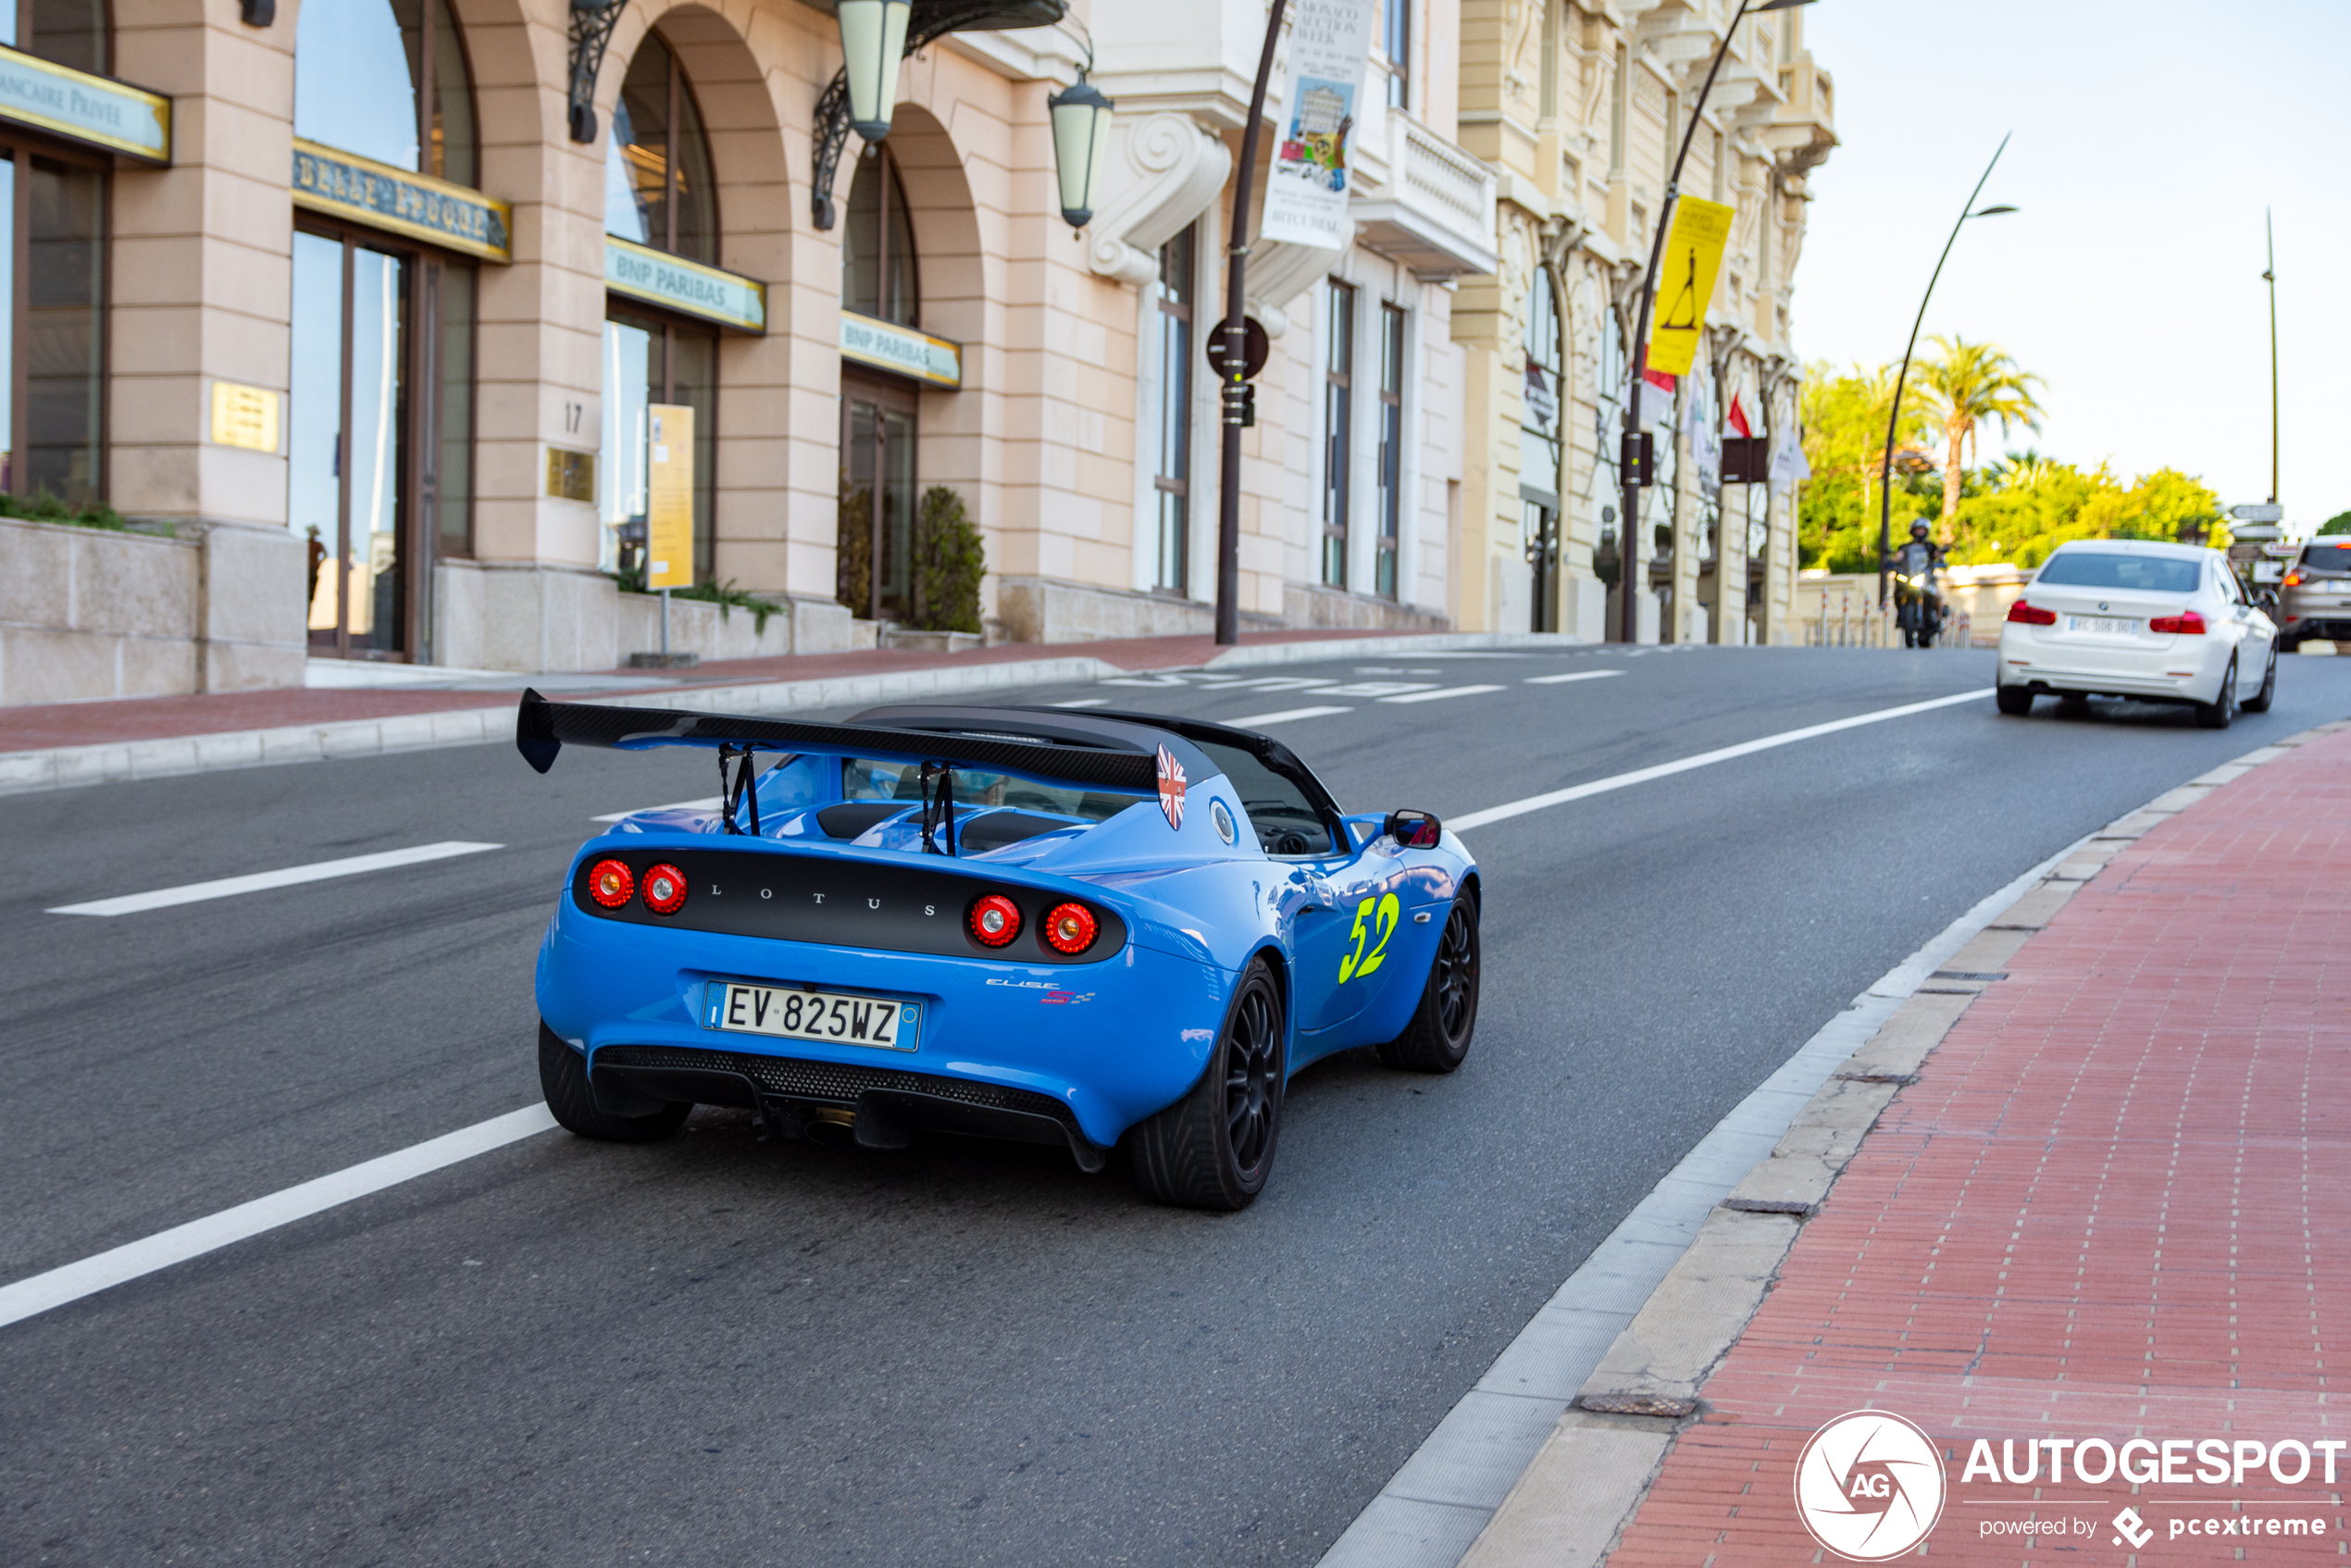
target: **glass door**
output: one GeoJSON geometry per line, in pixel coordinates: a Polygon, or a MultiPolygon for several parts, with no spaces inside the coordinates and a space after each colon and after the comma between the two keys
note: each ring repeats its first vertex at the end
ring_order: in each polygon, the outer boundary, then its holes
{"type": "Polygon", "coordinates": [[[842,384],[843,421],[839,594],[855,614],[876,620],[906,621],[912,615],[912,538],[916,495],[915,448],[916,430],[915,400],[910,390],[843,372],[842,384]]]}
{"type": "Polygon", "coordinates": [[[309,633],[313,653],[341,657],[405,658],[413,649],[415,587],[408,520],[417,490],[411,468],[409,347],[414,257],[349,238],[304,231],[294,235],[290,438],[290,523],[311,541],[309,633]]]}

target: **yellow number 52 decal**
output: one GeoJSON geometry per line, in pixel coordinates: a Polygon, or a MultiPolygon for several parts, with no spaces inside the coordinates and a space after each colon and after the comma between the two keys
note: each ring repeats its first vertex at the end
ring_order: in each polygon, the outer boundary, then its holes
{"type": "Polygon", "coordinates": [[[1342,959],[1337,983],[1368,975],[1381,966],[1385,948],[1400,920],[1400,904],[1397,896],[1391,893],[1363,900],[1357,910],[1352,929],[1353,950],[1342,959]],[[1366,940],[1375,939],[1368,956],[1364,952],[1366,940]]]}

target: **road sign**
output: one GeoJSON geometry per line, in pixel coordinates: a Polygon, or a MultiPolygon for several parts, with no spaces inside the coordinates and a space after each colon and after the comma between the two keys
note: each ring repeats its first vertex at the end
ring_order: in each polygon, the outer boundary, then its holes
{"type": "Polygon", "coordinates": [[[2275,524],[2283,520],[2283,507],[2279,503],[2236,504],[2230,509],[2232,516],[2241,522],[2275,524]]]}
{"type": "Polygon", "coordinates": [[[2231,529],[2233,538],[2242,541],[2269,541],[2280,539],[2282,531],[2281,527],[2274,523],[2243,523],[2231,529]]]}
{"type": "MultiPolygon", "coordinates": [[[[1270,355],[1270,337],[1263,324],[1254,317],[1243,317],[1243,378],[1251,380],[1263,370],[1270,355]]],[[[1218,322],[1209,331],[1205,351],[1208,360],[1221,380],[1225,375],[1225,342],[1222,323],[1218,322]]]]}

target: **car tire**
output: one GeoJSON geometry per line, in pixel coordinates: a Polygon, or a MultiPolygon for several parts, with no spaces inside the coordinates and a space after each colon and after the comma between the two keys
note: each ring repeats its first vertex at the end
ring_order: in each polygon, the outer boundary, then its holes
{"type": "Polygon", "coordinates": [[[2238,703],[2236,695],[2237,666],[2233,653],[2224,672],[2216,700],[2208,703],[2199,703],[2195,705],[2196,722],[2202,728],[2218,730],[2229,728],[2233,721],[2238,703]]]}
{"type": "Polygon", "coordinates": [[[634,1115],[614,1114],[596,1104],[583,1057],[542,1022],[540,1027],[539,1052],[542,1091],[549,1110],[559,1125],[576,1135],[612,1141],[642,1143],[661,1140],[675,1133],[693,1109],[691,1103],[664,1102],[656,1112],[634,1115]]]}
{"type": "Polygon", "coordinates": [[[1138,1185],[1151,1199],[1168,1205],[1226,1212],[1246,1208],[1264,1187],[1275,1156],[1287,1065],[1287,1029],[1281,993],[1265,961],[1258,957],[1245,968],[1201,1077],[1185,1097],[1134,1126],[1127,1135],[1131,1168],[1138,1185]]]}
{"type": "Polygon", "coordinates": [[[2035,694],[2029,687],[2001,684],[1996,686],[1996,703],[1998,711],[2004,715],[2018,716],[2029,715],[2033,707],[2035,694]]]}
{"type": "Polygon", "coordinates": [[[1465,893],[1454,900],[1431,964],[1428,977],[1410,1023],[1398,1037],[1376,1047],[1380,1060],[1390,1068],[1426,1073],[1451,1073],[1462,1064],[1472,1042],[1478,1011],[1480,962],[1479,913],[1475,900],[1465,893]]]}
{"type": "Polygon", "coordinates": [[[2277,647],[2273,643],[2269,656],[2261,687],[2257,694],[2241,704],[2248,713],[2262,714],[2269,712],[2273,703],[2277,676],[2277,647]]]}

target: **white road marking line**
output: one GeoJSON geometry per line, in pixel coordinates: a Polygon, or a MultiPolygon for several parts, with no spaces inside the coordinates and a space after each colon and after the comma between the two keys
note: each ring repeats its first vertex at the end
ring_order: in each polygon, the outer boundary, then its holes
{"type": "Polygon", "coordinates": [[[1431,681],[1413,681],[1371,680],[1327,688],[1316,694],[1327,697],[1340,697],[1376,698],[1434,689],[1437,683],[1431,681]]]}
{"type": "Polygon", "coordinates": [[[1559,674],[1527,678],[1524,684],[1554,684],[1589,680],[1619,676],[1624,673],[1620,669],[1598,669],[1559,674]]]}
{"type": "Polygon", "coordinates": [[[716,811],[724,804],[723,797],[707,797],[594,816],[590,820],[605,823],[616,822],[643,812],[680,810],[716,811]]]}
{"type": "Polygon", "coordinates": [[[1447,819],[1446,826],[1456,831],[1463,831],[1550,806],[1593,796],[1835,732],[1978,700],[1992,694],[1988,686],[1972,691],[1876,711],[1785,732],[1524,799],[1447,819]]]}
{"type": "Polygon", "coordinates": [[[1496,691],[1506,689],[1499,685],[1478,684],[1385,697],[1377,700],[1390,703],[1413,703],[1496,691]]]}
{"type": "Polygon", "coordinates": [[[465,841],[445,841],[405,849],[291,867],[48,909],[46,914],[113,916],[501,849],[502,844],[465,841]]]}
{"type": "Polygon", "coordinates": [[[47,1311],[553,1128],[556,1124],[543,1105],[534,1105],[501,1115],[0,1288],[0,1328],[47,1311]]]}
{"type": "Polygon", "coordinates": [[[1232,719],[1215,721],[1244,728],[1288,721],[1348,713],[1354,710],[1344,706],[1314,706],[1270,713],[1232,719]]]}
{"type": "Polygon", "coordinates": [[[1065,701],[1048,704],[1055,708],[1078,709],[1106,705],[1113,700],[1108,698],[1084,698],[1065,701]]]}

